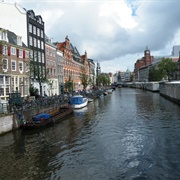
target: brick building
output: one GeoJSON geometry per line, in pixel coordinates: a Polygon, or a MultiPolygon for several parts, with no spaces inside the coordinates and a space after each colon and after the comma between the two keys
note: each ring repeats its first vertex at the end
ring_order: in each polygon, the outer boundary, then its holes
{"type": "Polygon", "coordinates": [[[87,74],[89,77],[89,65],[86,51],[84,55],[80,55],[76,47],[75,47],[71,44],[69,39],[67,35],[64,42],[58,42],[54,43],[57,47],[59,50],[63,52],[63,68],[64,74],[63,72],[64,79],[64,83],[65,83],[71,78],[73,82],[73,90],[83,89],[83,87],[80,78],[80,73],[82,72],[82,68],[85,68],[87,74]]]}
{"type": "Polygon", "coordinates": [[[135,81],[142,81],[143,78],[143,82],[144,81],[144,77],[142,78],[140,78],[139,74],[139,70],[142,68],[145,69],[143,68],[147,69],[144,67],[147,67],[152,64],[152,63],[154,60],[154,56],[151,56],[150,53],[150,49],[149,51],[147,47],[146,50],[144,52],[144,57],[141,57],[143,58],[137,60],[134,66],[134,69],[135,81]]]}
{"type": "Polygon", "coordinates": [[[30,57],[29,59],[30,49],[22,42],[22,38],[14,33],[5,29],[0,28],[0,95],[1,99],[7,100],[9,97],[9,93],[11,93],[15,91],[19,91],[20,92],[22,97],[29,95],[30,76],[29,71],[29,65],[30,57]]]}

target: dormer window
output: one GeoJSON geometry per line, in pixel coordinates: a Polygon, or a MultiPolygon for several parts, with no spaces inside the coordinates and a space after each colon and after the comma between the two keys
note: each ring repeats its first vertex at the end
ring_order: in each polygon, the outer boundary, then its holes
{"type": "Polygon", "coordinates": [[[22,46],[22,38],[18,36],[17,37],[17,45],[22,46]]]}
{"type": "Polygon", "coordinates": [[[7,41],[7,31],[3,30],[1,30],[0,33],[0,40],[7,41]]]}

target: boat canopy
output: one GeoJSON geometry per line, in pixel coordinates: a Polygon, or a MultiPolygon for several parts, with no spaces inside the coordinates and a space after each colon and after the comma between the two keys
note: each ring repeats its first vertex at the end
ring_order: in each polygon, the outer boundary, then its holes
{"type": "Polygon", "coordinates": [[[83,101],[83,97],[81,96],[75,96],[70,98],[70,104],[72,105],[77,104],[81,104],[85,101],[83,101]]]}

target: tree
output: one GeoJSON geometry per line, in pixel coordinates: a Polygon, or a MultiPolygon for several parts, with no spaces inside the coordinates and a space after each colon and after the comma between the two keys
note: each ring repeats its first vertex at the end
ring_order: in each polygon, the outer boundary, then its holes
{"type": "Polygon", "coordinates": [[[79,77],[83,86],[83,89],[87,89],[86,88],[89,84],[89,78],[87,74],[86,75],[86,71],[85,67],[81,67],[80,77],[79,75],[79,77]]]}
{"type": "MultiPolygon", "coordinates": [[[[44,71],[45,73],[45,66],[43,70],[43,67],[39,65],[39,63],[32,61],[30,61],[29,66],[29,76],[31,80],[33,83],[36,82],[39,84],[40,90],[40,94],[42,97],[42,84],[46,82],[47,82],[47,81],[44,71]]],[[[29,85],[32,86],[32,85],[33,84],[29,85]]]]}
{"type": "Polygon", "coordinates": [[[65,82],[65,89],[69,92],[73,91],[73,81],[70,75],[68,81],[65,82]]]}
{"type": "Polygon", "coordinates": [[[118,72],[117,81],[120,82],[121,81],[121,77],[120,72],[118,72]]]}
{"type": "Polygon", "coordinates": [[[31,96],[35,96],[37,99],[39,92],[38,94],[38,89],[32,86],[31,85],[29,89],[30,95],[31,96]]]}
{"type": "Polygon", "coordinates": [[[169,80],[172,78],[173,74],[174,70],[175,72],[176,67],[176,63],[171,60],[173,59],[167,58],[163,58],[161,62],[158,64],[158,68],[162,76],[162,78],[164,78],[169,80]]]}
{"type": "Polygon", "coordinates": [[[109,76],[104,75],[106,74],[101,74],[97,77],[97,81],[98,85],[102,84],[103,86],[108,85],[110,84],[110,80],[109,76]]]}
{"type": "Polygon", "coordinates": [[[149,69],[148,80],[149,82],[156,81],[160,81],[162,79],[162,75],[159,69],[154,67],[154,66],[149,69]]]}

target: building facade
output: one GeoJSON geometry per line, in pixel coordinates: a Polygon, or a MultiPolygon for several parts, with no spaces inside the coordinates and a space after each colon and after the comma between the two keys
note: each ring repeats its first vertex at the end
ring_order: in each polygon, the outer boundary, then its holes
{"type": "Polygon", "coordinates": [[[1,28],[0,29],[0,67],[1,65],[0,72],[0,97],[5,100],[9,99],[9,93],[12,93],[17,91],[20,92],[22,97],[25,97],[29,95],[30,77],[29,71],[30,53],[30,49],[22,42],[22,38],[14,33],[5,29],[1,28]]]}
{"type": "MultiPolygon", "coordinates": [[[[67,35],[64,42],[59,42],[53,43],[59,48],[57,49],[63,52],[63,70],[64,84],[70,80],[72,80],[73,84],[73,90],[76,90],[83,89],[83,86],[80,77],[80,72],[81,74],[83,67],[85,70],[85,71],[89,77],[89,64],[86,51],[84,55],[80,55],[76,47],[75,47],[71,44],[69,39],[67,35]]],[[[67,89],[66,90],[67,92],[67,89]]]]}
{"type": "Polygon", "coordinates": [[[57,95],[59,94],[58,71],[57,57],[57,53],[56,48],[57,48],[52,42],[52,40],[47,37],[46,38],[45,48],[46,50],[46,68],[48,83],[44,85],[44,95],[53,96],[53,95],[57,95]]]}
{"type": "Polygon", "coordinates": [[[89,63],[90,79],[90,86],[92,87],[96,84],[96,80],[95,69],[95,64],[93,60],[92,59],[88,59],[89,63]]]}
{"type": "Polygon", "coordinates": [[[31,49],[30,55],[31,69],[34,69],[34,71],[31,70],[31,84],[39,90],[39,94],[41,94],[43,85],[39,86],[41,85],[37,82],[39,81],[43,81],[41,80],[46,77],[46,70],[45,65],[46,67],[45,54],[45,49],[44,24],[43,20],[41,16],[35,14],[33,10],[27,10],[17,3],[12,3],[0,2],[0,17],[4,17],[0,19],[0,27],[4,28],[17,34],[21,36],[24,43],[29,49],[31,49]]]}

